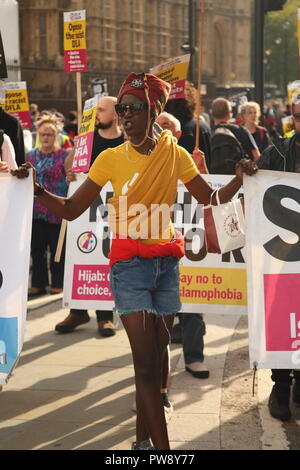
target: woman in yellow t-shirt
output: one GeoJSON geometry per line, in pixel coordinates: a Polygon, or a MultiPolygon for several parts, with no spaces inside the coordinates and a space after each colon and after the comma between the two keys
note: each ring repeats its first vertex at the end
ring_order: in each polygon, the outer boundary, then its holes
{"type": "MultiPolygon", "coordinates": [[[[170,333],[175,315],[181,308],[179,289],[179,258],[184,255],[184,242],[181,234],[175,231],[171,221],[170,212],[176,198],[178,178],[182,181],[200,204],[208,204],[213,190],[200,175],[191,157],[183,148],[179,147],[169,131],[165,130],[157,140],[152,129],[157,116],[163,109],[170,93],[170,85],[151,74],[129,74],[119,93],[116,109],[129,140],[117,148],[107,150],[100,154],[92,166],[87,179],[70,198],[61,198],[51,194],[34,181],[34,194],[49,210],[67,220],[73,220],[82,214],[94,201],[105,184],[110,180],[114,189],[114,196],[109,202],[109,214],[110,226],[113,236],[110,258],[111,272],[111,286],[116,306],[131,344],[135,373],[137,416],[135,449],[151,449],[152,443],[156,450],[169,450],[169,443],[162,398],[160,394],[163,358],[170,339],[170,333]]],[[[256,163],[243,159],[236,166],[236,177],[219,191],[220,202],[227,202],[242,187],[243,171],[250,175],[257,171],[256,163]]],[[[30,165],[26,164],[13,174],[24,178],[30,165]]]]}

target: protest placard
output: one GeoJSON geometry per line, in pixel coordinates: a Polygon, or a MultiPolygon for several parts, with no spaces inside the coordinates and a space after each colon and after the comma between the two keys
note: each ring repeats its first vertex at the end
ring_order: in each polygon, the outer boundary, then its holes
{"type": "Polygon", "coordinates": [[[13,115],[18,118],[21,123],[23,129],[31,129],[32,125],[30,113],[28,95],[27,90],[27,86],[26,82],[9,82],[5,84],[6,93],[5,91],[5,104],[4,108],[6,112],[13,115]]]}
{"type": "Polygon", "coordinates": [[[294,128],[293,117],[291,116],[287,116],[283,118],[282,119],[282,123],[283,135],[286,136],[286,134],[290,133],[294,128]]]}
{"type": "MultiPolygon", "coordinates": [[[[204,242],[203,207],[198,204],[187,191],[184,185],[179,184],[177,202],[173,207],[175,228],[179,230],[184,234],[186,242],[186,255],[180,263],[181,298],[183,305],[183,311],[199,313],[247,314],[247,294],[245,261],[243,250],[223,255],[207,254],[204,242]]],[[[64,289],[64,306],[69,308],[106,310],[113,308],[114,303],[110,288],[109,279],[110,273],[108,256],[110,249],[111,237],[107,217],[108,213],[107,204],[113,193],[112,187],[107,184],[93,205],[78,219],[68,224],[64,289]]],[[[232,176],[204,175],[209,182],[215,187],[221,187],[230,180],[232,176]]],[[[84,180],[86,175],[78,175],[78,181],[72,183],[70,188],[71,194],[84,180]]]]}
{"type": "Polygon", "coordinates": [[[295,80],[297,81],[290,82],[288,85],[288,101],[289,105],[292,105],[295,95],[299,94],[299,98],[300,96],[300,80],[295,80]]]}
{"type": "Polygon", "coordinates": [[[91,156],[93,147],[94,133],[96,117],[97,97],[91,99],[86,101],[83,114],[77,142],[75,152],[72,170],[73,168],[74,173],[83,173],[88,171],[90,166],[91,156]]]}
{"type": "Polygon", "coordinates": [[[23,346],[27,307],[27,298],[29,270],[31,230],[33,201],[33,183],[32,176],[24,180],[19,180],[8,174],[0,173],[0,187],[1,199],[0,222],[1,229],[0,234],[0,385],[4,385],[8,380],[17,362],[23,346]]]}
{"type": "Polygon", "coordinates": [[[150,69],[150,73],[155,75],[164,80],[172,85],[172,88],[169,100],[177,99],[185,97],[184,91],[185,87],[185,83],[187,78],[190,60],[190,53],[185,55],[176,57],[169,60],[161,64],[150,69]]]}
{"type": "Polygon", "coordinates": [[[64,12],[64,39],[65,61],[65,72],[87,72],[86,27],[86,13],[85,9],[80,11],[68,12],[64,12]]]}
{"type": "Polygon", "coordinates": [[[298,174],[261,170],[255,177],[244,177],[244,184],[246,208],[245,216],[247,223],[247,272],[248,282],[250,361],[252,368],[255,364],[258,368],[290,369],[299,368],[300,360],[300,244],[300,219],[299,206],[300,202],[299,179],[298,174]]]}

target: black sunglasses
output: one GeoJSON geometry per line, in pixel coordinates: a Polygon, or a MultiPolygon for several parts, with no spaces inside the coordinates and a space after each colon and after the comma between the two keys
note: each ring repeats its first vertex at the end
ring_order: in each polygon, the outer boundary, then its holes
{"type": "Polygon", "coordinates": [[[128,109],[129,111],[130,109],[130,113],[134,115],[140,114],[143,110],[143,109],[147,108],[147,104],[144,102],[136,102],[128,105],[124,104],[116,104],[115,107],[116,112],[118,115],[124,117],[128,109]]]}

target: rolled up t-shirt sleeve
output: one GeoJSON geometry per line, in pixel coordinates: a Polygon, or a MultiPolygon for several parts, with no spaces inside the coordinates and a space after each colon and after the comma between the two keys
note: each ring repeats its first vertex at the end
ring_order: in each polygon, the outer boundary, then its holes
{"type": "Polygon", "coordinates": [[[111,180],[113,174],[114,164],[114,153],[113,149],[107,149],[99,154],[99,155],[95,160],[92,166],[89,171],[88,176],[93,182],[102,187],[109,181],[111,180]]]}

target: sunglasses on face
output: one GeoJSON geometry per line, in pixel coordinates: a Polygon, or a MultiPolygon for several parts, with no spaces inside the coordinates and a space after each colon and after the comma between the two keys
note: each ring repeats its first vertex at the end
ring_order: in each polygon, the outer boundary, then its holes
{"type": "Polygon", "coordinates": [[[143,109],[147,108],[147,104],[143,102],[136,102],[128,105],[122,104],[116,104],[115,107],[116,113],[120,116],[125,116],[127,110],[130,110],[130,113],[134,115],[140,114],[143,110],[143,109]]]}

